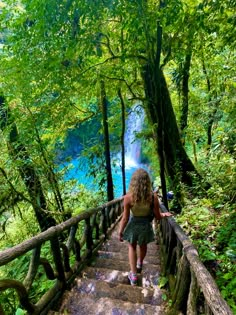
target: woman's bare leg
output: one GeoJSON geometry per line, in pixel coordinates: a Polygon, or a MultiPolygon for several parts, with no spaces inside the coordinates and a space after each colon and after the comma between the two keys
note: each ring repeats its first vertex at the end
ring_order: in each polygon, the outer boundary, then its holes
{"type": "Polygon", "coordinates": [[[139,257],[138,261],[141,266],[143,263],[143,261],[146,255],[147,251],[147,244],[142,244],[144,245],[140,245],[139,248],[140,249],[139,252],[139,257]]]}
{"type": "Polygon", "coordinates": [[[129,252],[128,250],[129,256],[129,260],[130,268],[133,274],[136,274],[137,272],[136,263],[137,265],[137,258],[136,247],[136,243],[134,244],[130,244],[129,242],[129,252]]]}

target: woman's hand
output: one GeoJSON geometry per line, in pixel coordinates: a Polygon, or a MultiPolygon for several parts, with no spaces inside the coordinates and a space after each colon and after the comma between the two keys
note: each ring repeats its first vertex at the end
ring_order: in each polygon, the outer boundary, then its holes
{"type": "Polygon", "coordinates": [[[164,217],[168,217],[173,216],[173,214],[169,212],[163,212],[165,213],[161,213],[162,219],[164,217]]]}
{"type": "Polygon", "coordinates": [[[119,232],[119,241],[121,242],[125,241],[123,239],[123,233],[121,232],[119,232]]]}

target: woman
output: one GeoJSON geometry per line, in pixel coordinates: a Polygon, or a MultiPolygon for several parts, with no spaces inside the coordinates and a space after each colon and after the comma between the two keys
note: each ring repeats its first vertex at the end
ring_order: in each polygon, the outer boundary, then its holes
{"type": "Polygon", "coordinates": [[[148,172],[140,168],[134,172],[131,179],[128,193],[124,197],[124,210],[120,224],[119,233],[119,241],[127,240],[129,243],[129,252],[128,250],[130,268],[131,270],[128,275],[131,285],[137,285],[137,272],[141,272],[143,261],[146,255],[148,243],[154,241],[154,234],[151,222],[150,221],[150,215],[153,210],[155,218],[159,220],[164,217],[168,217],[172,215],[170,212],[161,213],[159,209],[159,203],[156,194],[153,195],[151,181],[148,172]],[[136,249],[138,243],[140,248],[138,260],[136,249]]]}

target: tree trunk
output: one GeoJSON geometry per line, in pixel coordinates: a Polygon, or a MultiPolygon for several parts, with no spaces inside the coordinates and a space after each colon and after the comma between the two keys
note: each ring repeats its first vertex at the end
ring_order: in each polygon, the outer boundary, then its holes
{"type": "Polygon", "coordinates": [[[207,154],[209,154],[210,149],[212,142],[212,129],[215,119],[216,114],[218,109],[219,101],[212,102],[211,91],[211,83],[208,74],[205,64],[204,58],[202,56],[202,61],[203,73],[204,73],[206,77],[207,89],[208,93],[208,97],[209,109],[211,106],[213,102],[213,108],[209,116],[208,122],[207,125],[207,154]]]}
{"type": "Polygon", "coordinates": [[[104,142],[105,144],[105,157],[106,165],[107,185],[107,197],[108,201],[113,200],[114,198],[113,186],[112,173],[111,167],[110,152],[109,133],[108,123],[107,110],[107,101],[106,96],[105,85],[103,80],[100,81],[101,93],[100,97],[102,113],[103,121],[104,142]]]}
{"type": "Polygon", "coordinates": [[[9,153],[13,159],[22,162],[19,164],[18,162],[18,169],[22,179],[27,189],[36,217],[40,227],[41,231],[43,231],[56,224],[55,220],[48,211],[46,200],[40,180],[33,166],[29,155],[24,145],[19,141],[19,137],[17,128],[15,123],[10,122],[10,112],[8,108],[6,108],[5,101],[4,97],[0,96],[1,120],[0,128],[3,130],[11,123],[11,127],[9,137],[8,145],[9,153]]]}
{"type": "MultiPolygon", "coordinates": [[[[158,143],[157,144],[158,152],[160,167],[160,175],[162,191],[164,205],[168,211],[167,191],[166,190],[165,169],[165,158],[164,149],[163,120],[163,116],[162,105],[161,104],[158,106],[156,106],[157,115],[158,119],[157,130],[157,139],[158,143]]],[[[159,102],[157,101],[162,102],[161,92],[160,75],[160,59],[161,55],[162,37],[162,29],[158,22],[157,29],[157,49],[154,68],[154,75],[156,75],[155,82],[154,80],[155,90],[156,91],[155,95],[156,105],[159,102]]]]}
{"type": "Polygon", "coordinates": [[[189,81],[189,75],[191,60],[192,53],[190,45],[189,44],[188,50],[186,55],[183,69],[182,82],[182,108],[180,120],[180,127],[182,135],[183,144],[185,144],[185,135],[188,122],[188,99],[189,89],[188,85],[189,81]]]}
{"type": "Polygon", "coordinates": [[[145,91],[147,102],[147,108],[148,114],[154,127],[159,123],[160,119],[163,119],[162,124],[163,128],[162,132],[164,141],[163,142],[163,146],[165,161],[165,171],[174,185],[180,181],[191,187],[193,184],[193,172],[197,178],[201,179],[201,177],[195,168],[191,160],[187,155],[182,143],[176,119],[166,82],[163,72],[160,69],[160,79],[161,99],[156,100],[155,95],[159,95],[155,92],[156,86],[155,82],[156,76],[153,70],[155,68],[150,60],[143,67],[143,76],[145,91]],[[161,106],[162,116],[160,118],[160,110],[156,109],[161,106]]]}
{"type": "Polygon", "coordinates": [[[213,125],[215,121],[215,117],[218,109],[218,106],[219,102],[216,102],[214,105],[214,107],[211,113],[210,113],[207,125],[207,146],[208,152],[209,152],[212,142],[212,131],[213,125]]]}
{"type": "Polygon", "coordinates": [[[164,148],[166,160],[166,169],[168,174],[173,181],[176,175],[180,172],[180,180],[187,185],[192,186],[193,184],[193,172],[200,180],[201,177],[188,156],[183,146],[179,132],[174,111],[166,82],[163,72],[161,72],[162,105],[163,115],[164,123],[163,121],[164,131],[164,148]]]}
{"type": "Polygon", "coordinates": [[[65,213],[65,210],[62,197],[61,194],[57,178],[52,166],[48,160],[47,156],[40,137],[37,127],[35,125],[35,129],[37,141],[39,145],[41,153],[42,156],[46,167],[46,175],[49,183],[50,183],[55,199],[58,209],[62,214],[63,222],[71,217],[71,213],[65,213]]]}
{"type": "Polygon", "coordinates": [[[125,128],[125,104],[122,96],[121,89],[118,90],[118,95],[120,99],[121,105],[122,118],[121,116],[122,124],[121,141],[121,165],[122,175],[123,191],[123,195],[127,194],[126,193],[126,185],[125,168],[125,146],[124,142],[125,128]]]}

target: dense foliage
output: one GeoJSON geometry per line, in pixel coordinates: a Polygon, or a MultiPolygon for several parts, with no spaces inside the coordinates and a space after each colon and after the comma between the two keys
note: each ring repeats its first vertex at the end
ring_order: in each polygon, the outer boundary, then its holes
{"type": "MultiPolygon", "coordinates": [[[[180,163],[173,164],[169,152],[165,152],[166,164],[170,163],[174,170],[175,178],[166,170],[167,188],[175,190],[178,204],[183,208],[177,219],[196,244],[203,260],[216,278],[223,295],[235,312],[236,275],[235,206],[236,201],[235,160],[236,156],[235,135],[236,118],[235,95],[235,1],[204,0],[198,1],[184,0],[157,1],[153,0],[115,1],[63,0],[23,0],[19,1],[3,0],[0,4],[1,19],[0,24],[0,113],[1,123],[0,144],[1,148],[0,167],[0,203],[1,247],[12,246],[45,228],[45,223],[39,224],[41,210],[47,211],[49,220],[59,222],[82,210],[105,200],[106,166],[104,154],[104,136],[102,122],[103,117],[100,98],[102,81],[108,102],[108,115],[109,137],[112,152],[121,152],[122,123],[120,94],[124,98],[126,119],[134,105],[142,106],[146,112],[145,123],[142,132],[137,135],[142,142],[142,159],[150,164],[153,174],[157,177],[159,173],[159,163],[156,128],[163,123],[163,134],[172,135],[176,123],[185,150],[201,177],[200,183],[194,172],[191,186],[182,181],[180,163]],[[173,107],[174,121],[167,113],[156,121],[151,117],[143,79],[143,69],[146,64],[155,64],[160,49],[160,68],[164,74],[171,100],[169,106],[173,107]],[[76,192],[74,182],[64,182],[64,169],[58,170],[58,162],[77,157],[79,152],[89,163],[88,172],[95,177],[101,189],[92,194],[78,182],[76,192]],[[29,185],[26,173],[38,181],[38,189],[29,185]],[[157,39],[160,28],[162,32],[161,46],[157,39]],[[33,200],[40,196],[41,204],[36,204],[33,200]],[[208,190],[203,183],[208,183],[208,190]]],[[[175,210],[174,200],[170,206],[175,210]]]]}

